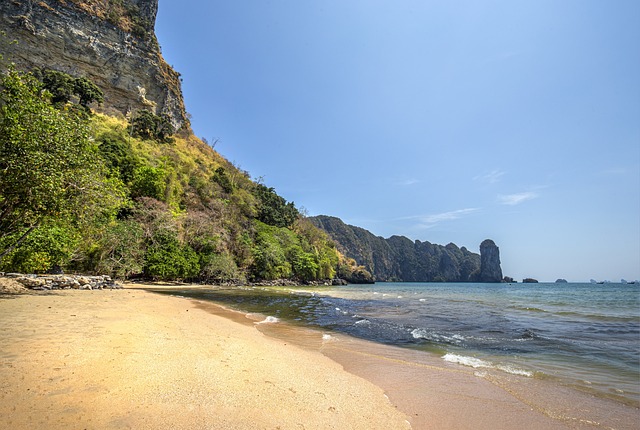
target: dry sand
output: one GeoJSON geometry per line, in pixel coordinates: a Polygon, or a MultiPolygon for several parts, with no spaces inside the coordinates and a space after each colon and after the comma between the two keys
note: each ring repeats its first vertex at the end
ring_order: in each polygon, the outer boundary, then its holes
{"type": "Polygon", "coordinates": [[[26,292],[16,287],[4,295],[0,284],[0,429],[409,429],[501,429],[634,428],[634,410],[622,409],[627,415],[617,418],[619,425],[593,421],[566,413],[562,401],[555,409],[541,406],[520,395],[517,384],[506,387],[454,365],[434,366],[409,352],[335,335],[323,338],[322,333],[279,324],[258,324],[244,316],[211,304],[150,293],[131,285],[126,290],[26,292]]]}

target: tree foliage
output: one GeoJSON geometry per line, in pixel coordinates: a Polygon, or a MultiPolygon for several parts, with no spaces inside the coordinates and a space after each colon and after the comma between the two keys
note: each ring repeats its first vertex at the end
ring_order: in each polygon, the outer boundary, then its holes
{"type": "Polygon", "coordinates": [[[279,227],[291,227],[300,214],[293,202],[288,202],[282,197],[277,194],[274,188],[269,188],[262,184],[257,184],[254,191],[255,196],[258,198],[258,214],[257,218],[262,222],[269,225],[279,227]]]}
{"type": "Polygon", "coordinates": [[[157,115],[148,110],[143,109],[139,111],[133,116],[130,127],[131,133],[135,136],[144,139],[155,140],[162,143],[170,142],[170,138],[175,131],[171,123],[167,117],[157,115]]]}
{"type": "Polygon", "coordinates": [[[222,189],[225,193],[229,194],[233,192],[233,186],[230,179],[226,172],[226,170],[222,167],[218,167],[215,171],[212,180],[218,184],[222,189]]]}
{"type": "Polygon", "coordinates": [[[57,109],[52,105],[49,93],[43,90],[42,84],[30,74],[20,73],[11,68],[1,77],[0,110],[0,239],[4,248],[0,255],[7,254],[47,219],[68,220],[78,223],[91,217],[114,209],[120,202],[121,195],[117,183],[106,178],[103,164],[90,140],[89,124],[85,118],[73,110],[57,109]],[[6,240],[13,236],[12,244],[6,240]]]}
{"type": "Polygon", "coordinates": [[[35,72],[35,76],[42,81],[44,89],[51,93],[51,100],[54,104],[63,105],[71,101],[73,96],[77,96],[79,105],[88,110],[88,105],[94,102],[101,103],[104,101],[104,95],[101,89],[91,81],[85,77],[76,78],[66,73],[59,71],[43,68],[35,72]]]}

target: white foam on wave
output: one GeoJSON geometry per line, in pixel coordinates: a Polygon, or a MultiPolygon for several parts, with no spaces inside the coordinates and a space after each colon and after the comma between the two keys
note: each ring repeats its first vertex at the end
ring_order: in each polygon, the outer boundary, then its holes
{"type": "Polygon", "coordinates": [[[370,321],[366,319],[362,319],[355,322],[356,325],[366,325],[370,324],[370,321]]]}
{"type": "Polygon", "coordinates": [[[496,368],[507,373],[513,374],[516,375],[528,377],[532,377],[533,376],[533,372],[528,371],[521,369],[508,365],[497,365],[496,368]]]}
{"type": "Polygon", "coordinates": [[[272,316],[267,316],[265,319],[259,322],[256,322],[256,324],[265,324],[276,323],[280,322],[279,318],[272,316]]]}
{"type": "Polygon", "coordinates": [[[419,299],[420,302],[426,302],[426,299],[424,298],[419,299]]]}
{"type": "Polygon", "coordinates": [[[331,341],[335,339],[334,337],[329,334],[324,334],[322,335],[322,339],[325,343],[327,341],[331,341]]]}
{"type": "Polygon", "coordinates": [[[521,369],[508,365],[495,364],[490,362],[473,357],[457,355],[458,354],[447,353],[442,357],[445,361],[462,365],[474,368],[480,368],[497,369],[507,373],[521,376],[530,377],[534,376],[532,372],[521,369]]]}
{"type": "Polygon", "coordinates": [[[454,344],[459,344],[466,340],[464,336],[457,334],[452,336],[448,336],[428,331],[424,329],[420,328],[416,328],[411,331],[412,336],[416,339],[423,339],[432,341],[453,343],[454,344]]]}

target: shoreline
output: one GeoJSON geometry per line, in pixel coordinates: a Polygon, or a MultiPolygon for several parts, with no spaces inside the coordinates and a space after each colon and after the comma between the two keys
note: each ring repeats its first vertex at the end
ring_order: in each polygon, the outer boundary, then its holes
{"type": "Polygon", "coordinates": [[[347,371],[372,382],[383,389],[396,408],[407,415],[414,429],[448,428],[465,429],[489,428],[494,429],[526,428],[531,429],[636,429],[640,413],[640,409],[586,393],[548,381],[501,372],[480,370],[444,361],[439,357],[424,351],[382,344],[349,336],[345,334],[294,325],[285,322],[261,323],[268,315],[245,314],[211,301],[189,299],[213,314],[221,314],[247,324],[255,324],[257,329],[271,337],[292,342],[303,348],[317,351],[337,362],[347,371]]]}
{"type": "MultiPolygon", "coordinates": [[[[547,402],[556,406],[552,410],[536,397],[550,392],[518,377],[508,381],[478,377],[473,370],[431,359],[422,352],[372,343],[339,334],[322,332],[281,323],[261,324],[243,314],[209,302],[155,294],[145,290],[163,288],[156,284],[126,284],[124,290],[104,291],[63,291],[0,297],[0,322],[6,328],[0,336],[0,363],[6,376],[0,384],[0,428],[31,428],[41,426],[45,417],[48,429],[81,426],[85,428],[301,428],[408,428],[419,429],[442,428],[528,428],[532,429],[577,428],[635,428],[638,410],[631,408],[615,408],[601,417],[597,403],[579,401],[571,408],[563,402],[568,393],[558,392],[547,402]],[[570,414],[582,409],[581,417],[570,414]]],[[[204,288],[208,287],[169,284],[165,288],[204,288]]]]}

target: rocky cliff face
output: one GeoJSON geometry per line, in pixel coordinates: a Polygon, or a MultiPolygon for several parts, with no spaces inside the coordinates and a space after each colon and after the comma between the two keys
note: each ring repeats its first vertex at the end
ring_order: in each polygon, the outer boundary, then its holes
{"type": "Polygon", "coordinates": [[[310,217],[313,224],[327,232],[332,239],[336,242],[339,250],[345,255],[356,260],[358,264],[363,265],[379,281],[432,282],[469,282],[476,281],[480,272],[480,255],[470,252],[465,247],[460,248],[452,243],[445,246],[418,241],[414,242],[404,236],[393,236],[387,239],[376,236],[362,228],[348,225],[337,218],[325,216],[310,217]]]}
{"type": "Polygon", "coordinates": [[[499,253],[499,249],[493,241],[489,239],[482,241],[480,246],[481,264],[479,280],[481,282],[502,282],[503,278],[499,253]]]}
{"type": "Polygon", "coordinates": [[[0,30],[4,30],[7,39],[16,40],[15,44],[3,44],[1,52],[21,69],[28,70],[41,67],[62,71],[77,77],[88,77],[105,92],[105,103],[99,108],[108,113],[125,113],[141,109],[148,109],[157,114],[166,114],[176,129],[188,124],[181,89],[179,75],[163,59],[153,30],[158,8],[158,0],[1,0],[0,5],[0,30]]]}

